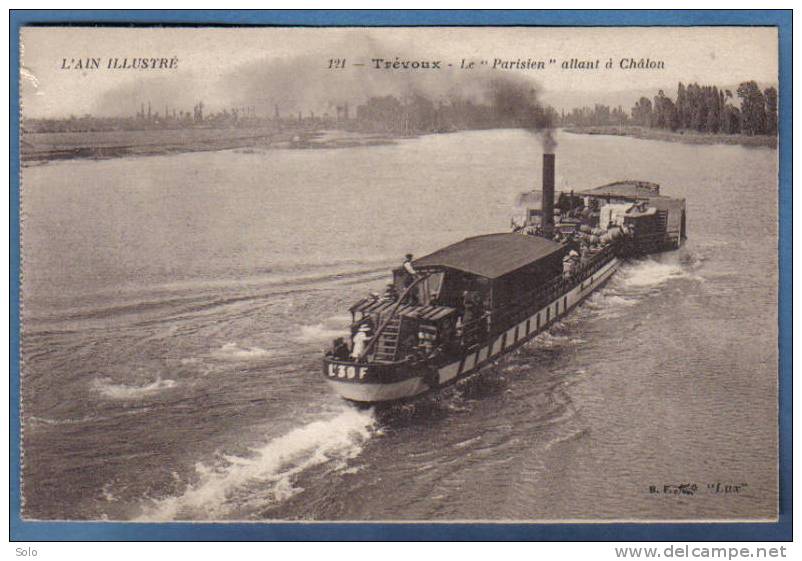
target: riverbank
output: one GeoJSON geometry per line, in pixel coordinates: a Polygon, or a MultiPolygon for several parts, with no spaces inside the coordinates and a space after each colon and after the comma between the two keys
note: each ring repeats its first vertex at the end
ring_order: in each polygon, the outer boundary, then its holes
{"type": "Polygon", "coordinates": [[[22,133],[20,156],[22,163],[42,163],[53,160],[74,159],[104,159],[136,155],[140,156],[176,153],[236,149],[273,149],[292,148],[296,149],[335,148],[389,144],[394,141],[386,135],[368,134],[337,130],[313,130],[279,129],[267,127],[250,128],[199,128],[42,133],[22,133]]]}
{"type": "MultiPolygon", "coordinates": [[[[130,156],[162,155],[176,153],[238,149],[246,150],[340,148],[392,144],[401,136],[390,133],[369,133],[338,130],[280,129],[273,127],[254,127],[250,128],[199,128],[40,133],[22,132],[20,161],[25,165],[65,159],[105,159],[130,156]]],[[[628,136],[636,138],[695,144],[721,144],[776,147],[777,137],[739,135],[705,134],[692,131],[670,131],[631,126],[594,126],[590,127],[565,127],[564,132],[576,134],[628,136]]]]}
{"type": "Polygon", "coordinates": [[[609,126],[566,127],[562,130],[566,132],[576,134],[628,136],[636,138],[693,144],[721,144],[751,146],[762,146],[776,148],[777,144],[777,138],[773,136],[758,136],[699,133],[695,131],[678,131],[674,132],[662,129],[656,129],[634,126],[609,126]]]}

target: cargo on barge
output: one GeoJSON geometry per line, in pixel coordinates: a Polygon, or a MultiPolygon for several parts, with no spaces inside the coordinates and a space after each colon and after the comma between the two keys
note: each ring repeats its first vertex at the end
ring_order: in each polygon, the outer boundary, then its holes
{"type": "Polygon", "coordinates": [[[335,339],[323,358],[323,375],[330,386],[345,400],[370,405],[406,400],[455,383],[537,336],[604,284],[626,258],[678,247],[685,238],[685,200],[660,196],[659,186],[646,182],[624,181],[581,192],[554,192],[554,154],[544,154],[542,193],[530,192],[519,196],[511,232],[470,237],[396,268],[384,296],[372,295],[351,306],[351,337],[335,339]]]}

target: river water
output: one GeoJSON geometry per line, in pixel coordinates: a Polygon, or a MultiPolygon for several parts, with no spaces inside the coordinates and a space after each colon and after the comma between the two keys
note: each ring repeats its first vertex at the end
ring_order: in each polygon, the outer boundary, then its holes
{"type": "Polygon", "coordinates": [[[348,305],[369,291],[381,291],[388,272],[408,251],[420,255],[468,236],[506,230],[515,194],[540,183],[539,139],[521,131],[497,130],[427,136],[384,146],[297,150],[240,150],[93,161],[65,161],[24,168],[22,186],[23,509],[25,518],[139,520],[696,520],[767,519],[777,514],[777,152],[762,148],[687,145],[627,138],[558,134],[557,189],[584,189],[625,177],[659,182],[664,194],[687,198],[689,239],[681,250],[625,264],[609,283],[550,331],[472,379],[433,397],[385,411],[355,409],[333,395],[320,374],[321,349],[347,327],[348,305]],[[666,494],[664,485],[697,484],[695,495],[666,494]],[[723,485],[740,485],[737,492],[722,493],[723,485]]]}

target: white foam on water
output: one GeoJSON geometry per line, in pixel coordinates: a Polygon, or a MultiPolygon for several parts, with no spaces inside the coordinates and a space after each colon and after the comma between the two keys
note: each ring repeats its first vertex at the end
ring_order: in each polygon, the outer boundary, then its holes
{"type": "Polygon", "coordinates": [[[481,436],[476,436],[465,440],[454,443],[453,447],[460,449],[470,446],[481,441],[483,436],[479,435],[481,436]]]}
{"type": "Polygon", "coordinates": [[[105,419],[102,417],[98,417],[91,415],[78,418],[54,419],[44,417],[32,416],[28,418],[28,422],[34,425],[38,424],[58,426],[59,425],[67,425],[94,422],[105,419]]]}
{"type": "Polygon", "coordinates": [[[323,323],[317,323],[319,324],[302,326],[299,334],[296,338],[297,341],[304,343],[314,343],[327,342],[335,338],[340,337],[347,336],[349,332],[347,327],[337,328],[333,328],[323,323]]]}
{"type": "Polygon", "coordinates": [[[258,347],[241,346],[234,342],[228,342],[211,354],[215,358],[225,360],[252,360],[271,356],[274,352],[258,347]]]}
{"type": "Polygon", "coordinates": [[[349,468],[343,469],[341,473],[345,475],[353,475],[359,473],[365,469],[367,467],[363,464],[361,464],[349,468]]]}
{"type": "Polygon", "coordinates": [[[295,338],[296,341],[303,343],[326,343],[338,337],[345,337],[349,335],[349,327],[351,320],[350,315],[336,315],[326,318],[322,322],[312,325],[305,325],[300,327],[300,333],[295,338]]]}
{"type": "Polygon", "coordinates": [[[613,306],[628,307],[636,305],[640,300],[636,298],[626,297],[621,296],[613,294],[602,294],[600,300],[603,300],[603,306],[613,306]]]}
{"type": "MultiPolygon", "coordinates": [[[[570,342],[570,336],[558,334],[548,330],[546,330],[536,336],[534,340],[539,346],[548,347],[558,346],[570,342]]],[[[559,324],[555,324],[551,329],[553,329],[559,324]]]]}
{"type": "Polygon", "coordinates": [[[224,519],[237,512],[249,511],[281,502],[304,490],[296,486],[296,476],[314,466],[334,462],[335,468],[345,469],[347,460],[357,457],[371,435],[375,420],[371,411],[363,411],[347,408],[331,418],[310,422],[251,450],[247,456],[224,456],[222,465],[212,467],[203,463],[196,464],[198,481],[187,488],[181,495],[162,499],[146,509],[139,519],[145,521],[196,519],[224,519]]]}
{"type": "Polygon", "coordinates": [[[161,392],[168,389],[174,388],[177,384],[174,380],[168,379],[163,380],[158,376],[156,380],[150,383],[139,385],[130,385],[114,383],[110,378],[103,378],[95,379],[93,383],[93,389],[105,397],[120,400],[136,399],[161,392]]]}
{"type": "Polygon", "coordinates": [[[688,273],[682,266],[677,263],[670,263],[659,262],[652,259],[646,259],[636,263],[631,266],[624,267],[620,272],[620,286],[627,288],[642,288],[658,286],[670,280],[680,278],[687,277],[688,273]]]}
{"type": "Polygon", "coordinates": [[[611,289],[603,289],[589,298],[586,307],[590,312],[593,317],[597,317],[611,319],[620,317],[624,309],[637,305],[641,300],[640,298],[631,296],[622,296],[616,293],[611,289]]]}

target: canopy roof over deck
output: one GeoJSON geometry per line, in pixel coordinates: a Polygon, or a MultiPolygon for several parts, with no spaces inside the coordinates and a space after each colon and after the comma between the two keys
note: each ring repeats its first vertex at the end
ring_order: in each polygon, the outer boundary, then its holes
{"type": "Polygon", "coordinates": [[[517,233],[498,233],[467,238],[462,241],[446,247],[413,261],[413,265],[416,269],[437,268],[448,268],[491,279],[495,279],[558,253],[567,251],[562,244],[537,236],[530,236],[517,233]]]}

